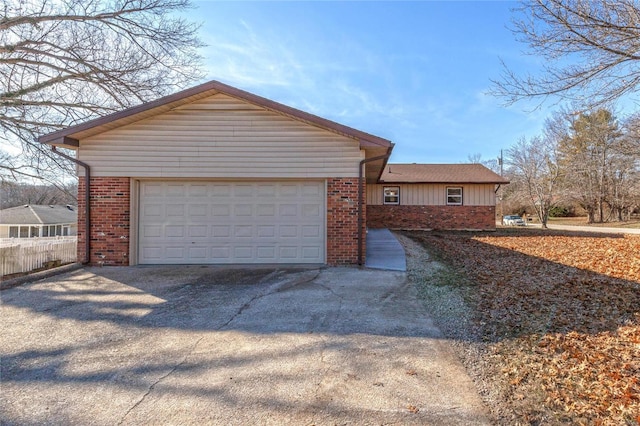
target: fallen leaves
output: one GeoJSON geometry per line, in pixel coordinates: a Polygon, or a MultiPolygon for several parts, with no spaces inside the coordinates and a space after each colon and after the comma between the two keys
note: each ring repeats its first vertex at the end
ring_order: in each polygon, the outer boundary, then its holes
{"type": "Polygon", "coordinates": [[[518,233],[498,231],[494,234],[450,233],[409,233],[468,279],[458,284],[473,312],[475,326],[481,330],[482,338],[491,349],[491,361],[502,367],[503,377],[497,379],[497,385],[504,387],[504,398],[511,401],[515,414],[534,423],[554,418],[559,422],[611,425],[616,424],[640,424],[640,236],[591,235],[525,230],[518,233]]]}

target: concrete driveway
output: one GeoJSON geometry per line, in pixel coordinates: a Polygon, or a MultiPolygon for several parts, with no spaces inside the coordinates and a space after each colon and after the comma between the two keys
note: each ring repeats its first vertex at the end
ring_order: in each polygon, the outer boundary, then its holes
{"type": "Polygon", "coordinates": [[[265,424],[489,424],[488,415],[468,376],[429,317],[403,273],[342,268],[310,269],[235,269],[204,266],[85,268],[2,292],[0,412],[2,424],[222,424],[226,425],[265,424]]]}

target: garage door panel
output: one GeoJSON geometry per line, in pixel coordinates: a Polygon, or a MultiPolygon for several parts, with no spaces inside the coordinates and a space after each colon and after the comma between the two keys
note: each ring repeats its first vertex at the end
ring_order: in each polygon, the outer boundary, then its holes
{"type": "Polygon", "coordinates": [[[257,237],[262,239],[275,237],[275,233],[276,227],[275,225],[258,225],[256,230],[257,232],[257,237]]]}
{"type": "Polygon", "coordinates": [[[231,258],[230,253],[230,247],[211,247],[211,255],[210,259],[214,261],[211,263],[230,263],[231,258]]]}
{"type": "Polygon", "coordinates": [[[279,236],[285,238],[294,238],[298,236],[298,226],[294,225],[281,225],[279,228],[279,236]]]}
{"type": "Polygon", "coordinates": [[[141,228],[142,236],[148,238],[153,238],[162,237],[162,226],[158,225],[146,225],[141,228]]]}
{"type": "Polygon", "coordinates": [[[316,197],[322,197],[322,192],[324,188],[313,184],[302,184],[301,187],[302,194],[305,196],[316,197]]]}
{"type": "Polygon", "coordinates": [[[156,260],[160,261],[162,258],[162,247],[157,247],[147,246],[142,248],[142,255],[143,255],[145,259],[152,261],[152,260],[156,260]]]}
{"type": "Polygon", "coordinates": [[[280,204],[279,209],[279,215],[282,216],[291,216],[293,217],[298,215],[298,206],[294,204],[280,204]]]}
{"type": "Polygon", "coordinates": [[[181,247],[177,247],[173,246],[171,247],[167,247],[165,250],[165,254],[168,259],[176,259],[180,260],[185,258],[185,248],[180,246],[181,247]]]}
{"type": "Polygon", "coordinates": [[[208,207],[206,204],[191,204],[189,205],[188,206],[188,214],[191,220],[207,219],[207,215],[208,207]]]}
{"type": "Polygon", "coordinates": [[[207,259],[208,257],[208,248],[204,246],[202,247],[191,247],[188,249],[189,253],[188,252],[188,257],[194,261],[202,260],[203,261],[207,259]]]}
{"type": "Polygon", "coordinates": [[[211,236],[214,237],[221,238],[230,237],[231,235],[231,225],[213,225],[211,226],[212,230],[211,236]]]}
{"type": "Polygon", "coordinates": [[[206,225],[192,225],[188,227],[188,236],[192,238],[202,238],[206,239],[208,236],[208,228],[210,228],[206,225]]]}
{"type": "Polygon", "coordinates": [[[209,186],[203,183],[204,184],[192,184],[188,186],[188,195],[191,197],[204,197],[208,196],[209,186]]]}
{"type": "Polygon", "coordinates": [[[277,194],[276,190],[277,186],[274,184],[258,184],[256,189],[257,191],[256,195],[260,197],[275,197],[277,194]]]}
{"type": "Polygon", "coordinates": [[[302,258],[305,259],[314,259],[321,255],[320,250],[317,246],[313,246],[309,247],[302,247],[302,258]]]}
{"type": "Polygon", "coordinates": [[[180,204],[170,204],[166,205],[166,215],[169,217],[182,217],[186,214],[185,213],[184,205],[180,204]]]}
{"type": "Polygon", "coordinates": [[[256,215],[258,216],[265,217],[274,217],[276,212],[276,205],[274,204],[258,204],[256,207],[256,215]]]}
{"type": "Polygon", "coordinates": [[[245,198],[254,196],[254,185],[250,184],[235,184],[233,187],[233,192],[236,197],[243,197],[245,198]]]}
{"type": "Polygon", "coordinates": [[[148,204],[142,207],[142,213],[143,217],[150,217],[154,216],[157,217],[161,217],[163,213],[163,206],[159,204],[148,204]]]}
{"type": "Polygon", "coordinates": [[[303,226],[302,227],[302,236],[306,238],[316,238],[320,239],[322,235],[321,233],[322,229],[320,226],[316,225],[305,225],[303,226]]]}
{"type": "Polygon", "coordinates": [[[249,238],[253,236],[253,234],[254,226],[250,225],[236,225],[233,229],[234,231],[233,236],[236,238],[249,238]]]}
{"type": "Polygon", "coordinates": [[[142,182],[140,192],[139,263],[172,263],[325,263],[324,182],[318,181],[301,182],[142,182]]]}
{"type": "Polygon", "coordinates": [[[168,184],[166,187],[165,194],[170,197],[173,197],[182,198],[189,194],[188,193],[187,188],[185,184],[168,184]]]}
{"type": "Polygon", "coordinates": [[[238,246],[234,247],[234,258],[241,262],[243,261],[241,260],[250,261],[255,257],[253,253],[253,247],[251,246],[238,246]]]}
{"type": "Polygon", "coordinates": [[[214,216],[227,217],[231,215],[231,211],[230,206],[226,205],[215,205],[213,206],[212,207],[212,216],[214,216]]]}

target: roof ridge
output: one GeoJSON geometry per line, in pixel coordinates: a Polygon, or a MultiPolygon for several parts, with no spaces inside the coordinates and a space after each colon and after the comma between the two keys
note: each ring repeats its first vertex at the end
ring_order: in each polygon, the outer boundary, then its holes
{"type": "Polygon", "coordinates": [[[44,222],[38,213],[33,208],[31,204],[27,204],[28,207],[34,215],[39,222],[40,224],[44,224],[44,222]]]}

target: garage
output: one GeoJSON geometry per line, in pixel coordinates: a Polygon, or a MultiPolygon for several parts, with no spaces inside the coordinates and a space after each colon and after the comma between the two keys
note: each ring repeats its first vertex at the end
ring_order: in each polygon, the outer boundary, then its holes
{"type": "Polygon", "coordinates": [[[76,151],[75,157],[66,156],[78,164],[78,258],[87,265],[120,266],[143,264],[239,264],[304,263],[336,266],[362,264],[365,256],[366,185],[376,183],[394,145],[390,141],[215,81],[211,81],[170,95],[42,136],[40,142],[76,151]]]}
{"type": "Polygon", "coordinates": [[[216,181],[140,181],[138,259],[139,264],[248,264],[281,263],[325,263],[325,181],[267,181],[263,182],[247,181],[226,182],[216,181]]]}

